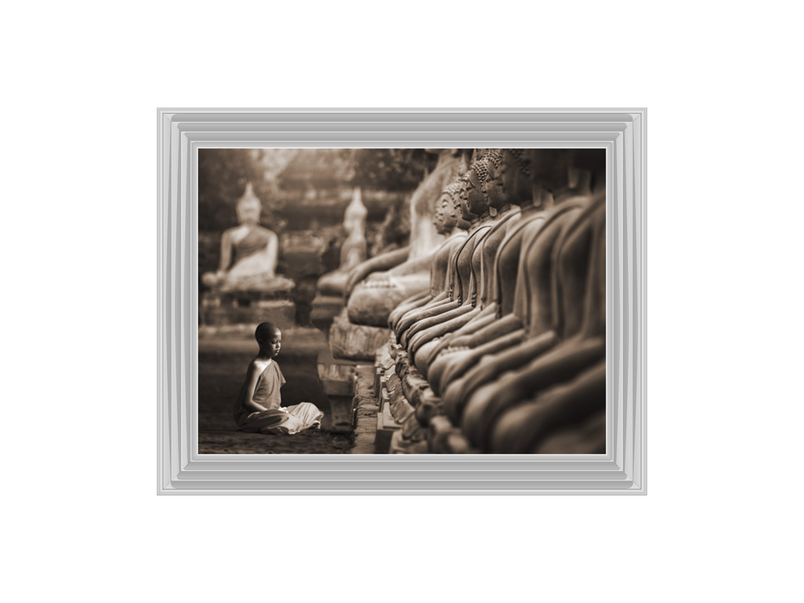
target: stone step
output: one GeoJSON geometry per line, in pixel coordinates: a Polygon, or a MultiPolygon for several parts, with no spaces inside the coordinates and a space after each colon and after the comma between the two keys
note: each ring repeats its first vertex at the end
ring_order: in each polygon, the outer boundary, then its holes
{"type": "Polygon", "coordinates": [[[386,390],[382,390],[380,406],[377,418],[377,425],[375,437],[375,453],[380,454],[387,454],[389,451],[392,437],[394,432],[401,429],[401,425],[396,422],[390,410],[390,401],[386,390]]]}

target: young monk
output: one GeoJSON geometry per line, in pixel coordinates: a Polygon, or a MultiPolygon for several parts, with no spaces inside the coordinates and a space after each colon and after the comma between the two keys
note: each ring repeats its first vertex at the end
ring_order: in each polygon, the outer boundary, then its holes
{"type": "Polygon", "coordinates": [[[260,348],[258,355],[249,364],[245,381],[235,401],[233,409],[233,417],[239,428],[247,432],[257,432],[267,434],[294,434],[311,428],[320,429],[323,414],[313,403],[303,402],[295,406],[281,407],[280,389],[286,382],[278,365],[275,360],[281,349],[282,335],[279,329],[271,323],[267,322],[259,325],[256,330],[255,336],[260,348]]]}

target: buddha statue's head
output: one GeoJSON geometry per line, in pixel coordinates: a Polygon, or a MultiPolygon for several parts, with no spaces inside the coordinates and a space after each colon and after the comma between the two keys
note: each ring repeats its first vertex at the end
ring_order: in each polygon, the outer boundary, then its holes
{"type": "Polygon", "coordinates": [[[362,193],[360,187],[356,187],[353,192],[352,200],[345,210],[343,225],[349,236],[362,236],[365,231],[367,212],[366,208],[362,202],[362,193]]]}
{"type": "Polygon", "coordinates": [[[442,192],[439,198],[436,202],[433,215],[432,221],[437,233],[440,234],[445,234],[443,205],[448,199],[446,192],[442,192]]]}
{"type": "Polygon", "coordinates": [[[252,184],[249,182],[244,194],[238,201],[236,207],[237,218],[240,224],[253,225],[259,224],[261,209],[262,209],[260,201],[253,192],[252,184]]]}
{"type": "Polygon", "coordinates": [[[469,169],[461,178],[460,184],[461,184],[460,190],[461,210],[463,218],[471,222],[483,216],[488,210],[488,202],[482,188],[481,174],[486,174],[488,170],[486,158],[480,158],[473,161],[469,169]]]}
{"type": "Polygon", "coordinates": [[[530,163],[523,149],[491,149],[483,157],[484,162],[478,162],[478,174],[482,183],[482,191],[486,197],[492,216],[510,204],[526,205],[532,202],[532,188],[530,176],[530,163]]]}
{"type": "Polygon", "coordinates": [[[478,160],[473,164],[474,170],[477,175],[480,185],[481,191],[489,207],[490,213],[494,215],[507,204],[505,186],[503,179],[505,172],[502,153],[499,149],[491,149],[484,155],[482,160],[478,160]]]}
{"type": "Polygon", "coordinates": [[[450,234],[456,227],[464,230],[469,227],[468,221],[464,220],[461,214],[460,203],[460,191],[461,185],[459,177],[444,189],[436,205],[436,212],[440,214],[441,218],[441,229],[438,230],[439,234],[450,234]]]}

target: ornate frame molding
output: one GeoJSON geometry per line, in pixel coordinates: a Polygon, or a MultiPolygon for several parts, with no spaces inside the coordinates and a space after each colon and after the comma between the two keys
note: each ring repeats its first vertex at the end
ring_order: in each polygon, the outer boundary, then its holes
{"type": "Polygon", "coordinates": [[[646,494],[646,109],[165,109],[157,110],[158,126],[158,333],[158,450],[157,493],[165,494],[646,494]],[[429,455],[405,456],[333,455],[197,455],[197,149],[203,147],[473,147],[491,148],[536,147],[598,147],[607,149],[607,382],[607,453],[603,455],[429,455]]]}

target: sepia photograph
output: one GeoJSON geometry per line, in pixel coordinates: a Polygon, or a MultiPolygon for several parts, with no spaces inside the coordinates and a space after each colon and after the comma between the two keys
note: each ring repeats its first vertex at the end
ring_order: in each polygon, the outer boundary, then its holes
{"type": "Polygon", "coordinates": [[[198,289],[198,454],[606,454],[606,148],[425,149],[371,148],[199,148],[197,157],[198,289]]]}

